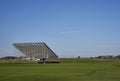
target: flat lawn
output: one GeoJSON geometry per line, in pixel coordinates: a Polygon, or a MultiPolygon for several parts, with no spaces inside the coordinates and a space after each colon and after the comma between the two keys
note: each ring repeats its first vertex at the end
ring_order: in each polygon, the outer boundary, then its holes
{"type": "Polygon", "coordinates": [[[12,62],[0,62],[0,81],[120,81],[120,60],[103,60],[85,59],[63,59],[59,60],[63,63],[58,64],[39,64],[32,62],[34,63],[29,63],[23,62],[21,63],[15,62],[16,63],[12,62]]]}

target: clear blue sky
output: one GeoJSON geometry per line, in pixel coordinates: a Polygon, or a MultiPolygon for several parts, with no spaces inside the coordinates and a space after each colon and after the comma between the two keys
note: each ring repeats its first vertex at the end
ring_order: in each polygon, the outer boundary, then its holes
{"type": "Polygon", "coordinates": [[[102,55],[119,55],[120,53],[120,0],[0,0],[0,53],[0,58],[1,56],[10,55],[16,55],[15,53],[15,49],[13,48],[12,43],[33,42],[39,42],[43,41],[47,43],[50,48],[60,57],[75,57],[79,56],[84,57],[88,57],[102,55]]]}

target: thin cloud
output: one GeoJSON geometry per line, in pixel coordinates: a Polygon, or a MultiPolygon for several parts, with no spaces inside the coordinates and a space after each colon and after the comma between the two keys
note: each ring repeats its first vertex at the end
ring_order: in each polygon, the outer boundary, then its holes
{"type": "Polygon", "coordinates": [[[82,33],[86,31],[84,31],[72,30],[73,31],[68,31],[60,32],[60,34],[71,34],[78,33],[82,33]]]}

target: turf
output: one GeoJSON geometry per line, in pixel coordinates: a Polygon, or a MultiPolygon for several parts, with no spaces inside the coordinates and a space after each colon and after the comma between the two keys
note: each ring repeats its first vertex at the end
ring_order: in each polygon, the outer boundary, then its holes
{"type": "Polygon", "coordinates": [[[104,60],[86,59],[60,59],[58,60],[62,63],[58,64],[38,64],[34,62],[20,62],[6,61],[8,62],[1,61],[0,64],[0,81],[120,81],[120,60],[112,59],[108,60],[104,60]]]}

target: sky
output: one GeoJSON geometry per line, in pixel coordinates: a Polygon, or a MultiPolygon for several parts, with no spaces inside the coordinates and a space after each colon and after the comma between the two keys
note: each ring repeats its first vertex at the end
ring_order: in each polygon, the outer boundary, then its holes
{"type": "Polygon", "coordinates": [[[0,57],[7,56],[18,56],[21,54],[18,54],[12,44],[15,43],[41,42],[45,42],[59,57],[64,58],[68,58],[80,56],[81,57],[92,57],[102,55],[120,55],[120,0],[0,0],[0,43],[1,41],[0,48],[0,57]]]}

